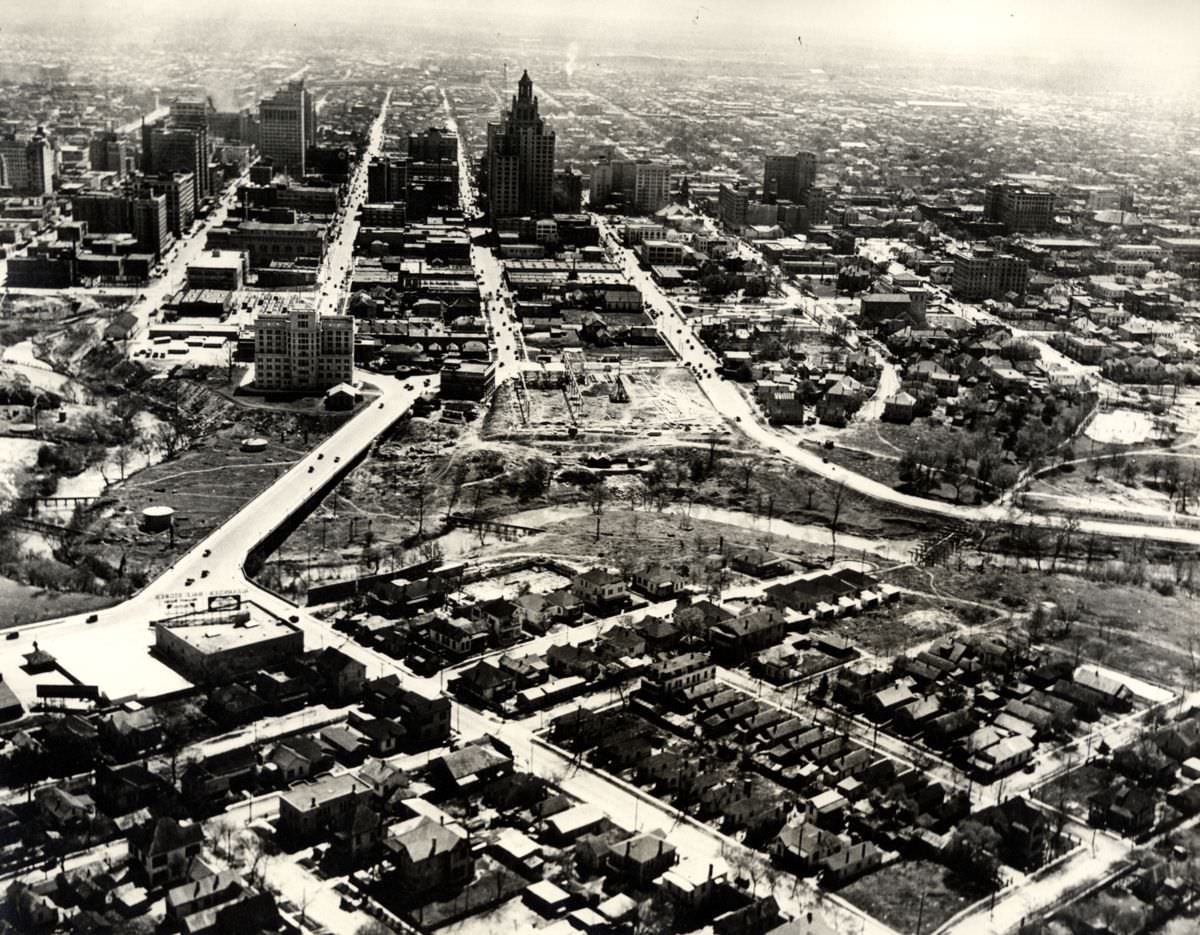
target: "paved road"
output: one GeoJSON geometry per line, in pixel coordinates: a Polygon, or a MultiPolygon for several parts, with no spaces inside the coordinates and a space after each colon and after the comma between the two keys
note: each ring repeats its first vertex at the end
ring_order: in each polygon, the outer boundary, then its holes
{"type": "Polygon", "coordinates": [[[96,684],[113,699],[185,689],[186,681],[170,682],[170,671],[161,666],[143,675],[144,667],[119,655],[132,644],[153,639],[146,623],[166,615],[169,600],[175,614],[204,606],[204,594],[215,591],[240,591],[287,618],[296,608],[249,584],[242,567],[250,551],[308,503],[318,490],[333,481],[346,464],[370,448],[379,435],[402,417],[424,389],[425,378],[435,390],[439,377],[415,378],[405,382],[372,373],[364,376],[381,390],[381,395],[284,473],[276,482],[247,503],[222,526],[188,552],[137,595],[117,606],[96,612],[97,622],[89,624],[85,613],[22,627],[20,638],[0,646],[0,667],[21,662],[19,654],[30,650],[32,640],[64,661],[67,668],[85,684],[96,684]]]}
{"type": "Polygon", "coordinates": [[[389,89],[369,132],[368,144],[351,177],[345,204],[340,214],[340,226],[332,243],[328,245],[318,277],[318,310],[324,314],[336,314],[353,274],[352,258],[354,245],[360,226],[360,210],[367,196],[368,165],[371,159],[380,154],[384,127],[392,93],[389,89]]]}
{"type": "MultiPolygon", "coordinates": [[[[884,484],[825,460],[817,453],[807,450],[761,422],[754,408],[733,383],[716,375],[720,360],[697,337],[686,320],[645,270],[640,269],[632,252],[617,247],[615,254],[629,279],[637,285],[654,314],[654,322],[664,340],[680,360],[695,373],[700,386],[715,408],[745,435],[766,449],[777,453],[810,472],[864,496],[931,516],[969,523],[1006,520],[1010,518],[1010,509],[1002,505],[969,506],[942,502],[902,493],[884,484]]],[[[1122,538],[1146,539],[1200,546],[1200,529],[1166,527],[1147,524],[1084,519],[1078,525],[1083,532],[1122,538]]],[[[1019,512],[1019,521],[1050,527],[1062,525],[1063,518],[1032,512],[1019,512]]],[[[616,237],[616,231],[604,217],[593,215],[605,236],[616,237]]]]}

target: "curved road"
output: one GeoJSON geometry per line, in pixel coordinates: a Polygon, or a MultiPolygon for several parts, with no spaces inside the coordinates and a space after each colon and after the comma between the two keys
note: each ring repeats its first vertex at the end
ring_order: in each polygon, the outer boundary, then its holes
{"type": "MultiPolygon", "coordinates": [[[[1008,507],[998,504],[975,506],[947,503],[903,493],[884,484],[825,460],[818,454],[804,448],[760,422],[755,410],[734,384],[717,376],[720,359],[700,341],[689,324],[629,251],[618,245],[613,252],[618,256],[629,279],[638,286],[654,313],[654,323],[664,340],[681,361],[693,371],[703,391],[718,412],[735,424],[738,430],[764,448],[777,453],[810,472],[864,496],[918,512],[966,523],[975,523],[1005,520],[1011,515],[1008,507]]],[[[1121,538],[1143,538],[1178,544],[1200,545],[1200,529],[1168,527],[1147,524],[1081,519],[1078,528],[1084,532],[1121,538]]],[[[1064,518],[1022,511],[1019,516],[1022,522],[1051,527],[1062,525],[1064,518]]],[[[617,244],[615,229],[602,216],[593,216],[611,246],[617,244]]]]}

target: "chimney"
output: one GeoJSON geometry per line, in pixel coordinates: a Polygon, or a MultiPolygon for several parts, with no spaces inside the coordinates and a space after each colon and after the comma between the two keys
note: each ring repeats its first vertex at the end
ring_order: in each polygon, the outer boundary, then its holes
{"type": "Polygon", "coordinates": [[[437,850],[437,837],[432,837],[431,842],[430,857],[432,857],[436,854],[437,850]]]}
{"type": "Polygon", "coordinates": [[[659,838],[658,843],[658,856],[661,856],[663,853],[665,841],[661,838],[659,838]]]}
{"type": "Polygon", "coordinates": [[[714,871],[714,866],[711,862],[708,866],[708,878],[710,881],[713,877],[714,871]]]}

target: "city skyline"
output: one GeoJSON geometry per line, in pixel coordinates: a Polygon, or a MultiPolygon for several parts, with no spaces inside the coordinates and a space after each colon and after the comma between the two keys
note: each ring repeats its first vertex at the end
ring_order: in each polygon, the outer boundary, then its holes
{"type": "Polygon", "coordinates": [[[605,932],[609,935],[1183,935],[1200,927],[1200,702],[1195,649],[1200,587],[1200,149],[1193,4],[767,0],[403,1],[46,2],[13,8],[0,23],[0,632],[0,934],[357,935],[605,932]]]}

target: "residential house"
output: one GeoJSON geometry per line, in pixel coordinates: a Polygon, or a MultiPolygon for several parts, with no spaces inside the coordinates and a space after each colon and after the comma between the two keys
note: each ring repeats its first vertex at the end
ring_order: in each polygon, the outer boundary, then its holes
{"type": "Polygon", "coordinates": [[[97,814],[96,804],[90,795],[73,793],[62,787],[58,785],[40,788],[34,796],[39,814],[48,826],[59,831],[85,831],[96,818],[97,814]]]}
{"type": "Polygon", "coordinates": [[[688,688],[700,684],[711,681],[714,677],[716,669],[706,653],[690,652],[660,660],[653,665],[643,679],[643,688],[650,694],[664,700],[672,698],[688,688]]]}
{"type": "Polygon", "coordinates": [[[361,699],[366,673],[366,666],[337,648],[327,647],[317,654],[315,661],[316,670],[321,681],[325,696],[338,704],[344,704],[361,699]]]}
{"type": "Polygon", "coordinates": [[[260,671],[255,674],[254,691],[266,704],[271,713],[280,714],[299,709],[310,703],[313,694],[307,681],[299,676],[280,671],[260,671]]]}
{"type": "Polygon", "coordinates": [[[678,594],[682,588],[683,582],[679,574],[660,564],[652,564],[641,570],[636,572],[632,576],[632,588],[650,599],[656,601],[668,600],[678,594]]]}
{"type": "Polygon", "coordinates": [[[500,750],[488,738],[482,738],[478,741],[465,744],[457,750],[445,754],[432,761],[430,768],[431,781],[437,786],[461,791],[487,784],[512,773],[513,769],[513,759],[509,754],[500,750]]]}
{"type": "Polygon", "coordinates": [[[240,875],[232,871],[221,871],[215,874],[180,884],[168,890],[166,897],[166,917],[176,923],[197,912],[232,901],[241,895],[246,889],[245,883],[240,875]]]}
{"type": "Polygon", "coordinates": [[[331,725],[322,729],[318,736],[318,741],[327,754],[340,763],[353,766],[361,763],[366,754],[367,740],[362,733],[354,729],[338,725],[331,725]]]}
{"type": "Polygon", "coordinates": [[[545,654],[551,672],[555,677],[577,676],[589,681],[598,677],[601,670],[601,663],[595,652],[589,646],[565,644],[557,644],[548,648],[545,654]]]}
{"type": "Polygon", "coordinates": [[[368,681],[364,687],[364,709],[371,714],[396,720],[405,727],[405,744],[410,749],[421,750],[444,743],[449,738],[450,730],[451,702],[441,694],[429,695],[403,687],[395,675],[368,681]]]}
{"type": "Polygon", "coordinates": [[[545,683],[550,675],[551,669],[546,659],[539,655],[533,654],[522,656],[514,656],[505,654],[498,661],[498,667],[512,678],[514,683],[514,690],[527,689],[545,683]]]}
{"type": "Polygon", "coordinates": [[[483,652],[488,647],[489,629],[486,622],[479,620],[471,620],[459,617],[451,618],[436,616],[431,618],[427,632],[427,638],[431,644],[449,655],[461,658],[483,652]]]}
{"type": "Polygon", "coordinates": [[[119,758],[134,758],[154,748],[162,741],[162,729],[158,715],[153,708],[140,708],[133,711],[120,710],[109,715],[100,721],[99,731],[101,742],[119,758]]]}
{"type": "Polygon", "coordinates": [[[769,846],[770,853],[776,861],[789,868],[799,872],[816,872],[825,859],[842,848],[843,844],[838,835],[807,820],[788,823],[780,830],[769,846]]]}
{"type": "Polygon", "coordinates": [[[236,682],[214,688],[210,693],[204,711],[222,727],[229,728],[255,721],[269,713],[267,702],[250,688],[240,683],[236,682]]]}
{"type": "Polygon", "coordinates": [[[498,706],[511,697],[516,689],[517,679],[510,671],[487,660],[481,660],[472,666],[459,672],[452,684],[452,689],[456,695],[480,705],[491,707],[498,706]]]}
{"type": "Polygon", "coordinates": [[[727,556],[728,564],[737,572],[761,579],[775,577],[787,573],[790,569],[790,565],[783,557],[763,548],[750,548],[730,552],[727,556]]]}
{"type": "Polygon", "coordinates": [[[192,763],[185,769],[182,779],[182,794],[192,802],[209,802],[227,795],[230,791],[248,786],[254,781],[258,770],[258,761],[253,747],[245,746],[218,753],[192,763]]]}
{"type": "Polygon", "coordinates": [[[1157,800],[1154,794],[1137,786],[1124,782],[1105,787],[1089,797],[1089,823],[1095,826],[1112,829],[1125,836],[1136,837],[1151,831],[1157,822],[1157,800]]]}
{"type": "Polygon", "coordinates": [[[312,843],[347,825],[361,799],[372,791],[363,781],[353,774],[326,775],[316,781],[297,783],[280,796],[277,829],[280,837],[291,846],[312,843]]]}
{"type": "Polygon", "coordinates": [[[419,815],[392,827],[384,841],[384,850],[390,869],[387,878],[389,886],[396,888],[404,898],[409,899],[447,889],[458,891],[470,881],[474,872],[474,857],[467,837],[454,826],[441,824],[424,815],[419,815]]]}
{"type": "Polygon", "coordinates": [[[156,889],[181,882],[187,878],[193,861],[199,856],[204,840],[203,827],[194,823],[182,823],[172,818],[162,817],[137,827],[128,834],[130,859],[140,870],[150,889],[156,889]]]}
{"type": "Polygon", "coordinates": [[[530,592],[512,599],[513,611],[513,621],[521,628],[533,633],[543,634],[556,624],[570,622],[578,616],[580,602],[577,596],[568,588],[548,594],[530,592]]]}
{"type": "Polygon", "coordinates": [[[110,816],[124,815],[162,800],[167,790],[166,784],[139,762],[117,767],[102,765],[97,769],[95,786],[96,798],[110,816]]]}
{"type": "Polygon", "coordinates": [[[1024,796],[1019,796],[975,814],[975,819],[991,826],[1000,834],[1000,852],[998,856],[1006,863],[1026,873],[1030,873],[1044,865],[1051,855],[1052,824],[1043,810],[1036,807],[1024,796]]]}
{"type": "Polygon", "coordinates": [[[901,390],[886,399],[884,403],[883,420],[889,422],[900,424],[909,424],[915,419],[917,399],[906,391],[901,390]]]}
{"type": "Polygon", "coordinates": [[[385,757],[398,753],[406,740],[406,731],[403,725],[389,718],[375,717],[365,717],[353,711],[349,719],[350,726],[364,737],[366,750],[372,755],[378,757],[385,757]]]}
{"type": "Polygon", "coordinates": [[[309,737],[299,736],[286,739],[278,743],[267,758],[267,763],[273,766],[276,778],[286,785],[299,780],[306,780],[333,767],[333,758],[321,744],[309,737]]]}
{"type": "Polygon", "coordinates": [[[500,598],[480,602],[472,606],[469,611],[471,619],[482,622],[486,624],[493,644],[499,646],[508,646],[518,641],[521,635],[521,623],[516,613],[516,607],[513,602],[500,598]]]}
{"type": "Polygon", "coordinates": [[[646,885],[667,871],[676,861],[676,847],[656,833],[641,833],[611,844],[606,861],[610,872],[639,885],[646,885]]]}
{"type": "Polygon", "coordinates": [[[835,830],[841,826],[850,803],[844,796],[834,790],[827,790],[805,800],[803,804],[806,821],[814,823],[823,828],[835,830]]]}
{"type": "Polygon", "coordinates": [[[1036,746],[1029,737],[1018,734],[1001,740],[975,753],[971,761],[972,767],[980,774],[993,780],[1001,777],[1021,768],[1031,760],[1036,746]]]}
{"type": "Polygon", "coordinates": [[[599,615],[609,615],[623,608],[628,602],[629,598],[626,583],[620,576],[601,568],[595,568],[578,575],[572,580],[572,588],[574,592],[588,609],[599,615]]]}
{"type": "Polygon", "coordinates": [[[751,654],[781,641],[784,635],[786,624],[783,614],[773,608],[762,608],[727,620],[710,628],[708,636],[712,649],[714,660],[726,664],[737,664],[751,654]]]}
{"type": "Polygon", "coordinates": [[[373,758],[364,763],[358,771],[358,775],[380,801],[388,801],[397,790],[402,790],[408,787],[409,783],[408,775],[405,770],[384,760],[373,758]]]}
{"type": "Polygon", "coordinates": [[[826,857],[822,863],[822,882],[827,885],[842,885],[878,866],[882,860],[882,852],[873,842],[864,840],[852,843],[844,843],[843,847],[826,857]]]}

